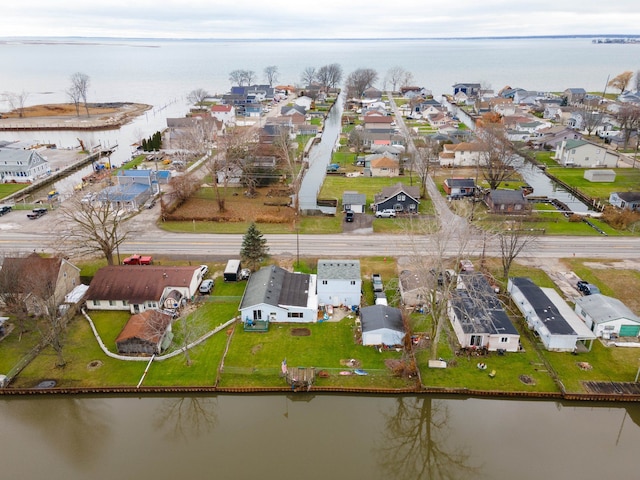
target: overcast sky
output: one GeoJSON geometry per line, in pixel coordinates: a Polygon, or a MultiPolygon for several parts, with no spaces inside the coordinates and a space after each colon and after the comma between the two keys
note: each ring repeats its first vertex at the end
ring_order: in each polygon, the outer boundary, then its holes
{"type": "Polygon", "coordinates": [[[640,3],[636,0],[613,0],[606,2],[590,0],[459,0],[455,2],[420,0],[325,0],[317,1],[261,0],[14,0],[3,4],[0,10],[0,36],[59,36],[161,38],[356,38],[457,37],[601,34],[631,35],[640,34],[640,3]]]}

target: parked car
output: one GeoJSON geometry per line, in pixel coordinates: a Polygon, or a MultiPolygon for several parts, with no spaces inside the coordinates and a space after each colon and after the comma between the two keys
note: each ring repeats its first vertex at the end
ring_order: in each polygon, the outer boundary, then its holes
{"type": "Polygon", "coordinates": [[[345,221],[348,222],[353,222],[354,220],[354,212],[351,210],[347,210],[345,213],[345,221]]]}
{"type": "Polygon", "coordinates": [[[391,209],[384,209],[382,210],[377,210],[375,213],[375,217],[378,218],[395,218],[396,214],[395,210],[391,209]]]}
{"type": "Polygon", "coordinates": [[[0,216],[2,216],[8,213],[12,210],[12,207],[10,206],[0,206],[0,216]]]}
{"type": "Polygon", "coordinates": [[[209,270],[208,266],[206,265],[200,265],[200,269],[202,277],[204,277],[208,274],[209,270]]]}
{"type": "Polygon", "coordinates": [[[577,288],[582,294],[586,296],[587,295],[599,294],[600,292],[599,288],[596,286],[585,281],[581,280],[577,282],[577,288]]]}
{"type": "Polygon", "coordinates": [[[238,276],[239,280],[248,280],[251,274],[251,270],[247,268],[242,268],[244,269],[241,269],[238,276]]]}
{"type": "Polygon", "coordinates": [[[372,274],[372,284],[374,292],[383,292],[384,290],[382,279],[380,274],[376,273],[372,274]]]}
{"type": "Polygon", "coordinates": [[[473,263],[470,260],[466,259],[462,259],[464,260],[460,260],[460,267],[461,271],[474,271],[474,267],[473,263]]]}
{"type": "Polygon", "coordinates": [[[210,294],[212,290],[214,285],[214,281],[211,279],[205,279],[201,284],[199,288],[199,292],[202,294],[210,294]]]}
{"type": "Polygon", "coordinates": [[[31,213],[27,214],[28,219],[36,219],[41,217],[47,213],[49,211],[45,208],[35,208],[37,209],[33,209],[31,213]]]}
{"type": "Polygon", "coordinates": [[[144,256],[136,254],[131,256],[124,259],[122,263],[125,265],[152,265],[153,261],[152,256],[144,256]]]}

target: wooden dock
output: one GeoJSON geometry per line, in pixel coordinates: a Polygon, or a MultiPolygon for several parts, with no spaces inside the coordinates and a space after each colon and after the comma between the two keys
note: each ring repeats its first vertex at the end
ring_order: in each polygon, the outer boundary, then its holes
{"type": "Polygon", "coordinates": [[[302,389],[309,390],[315,381],[316,373],[314,367],[291,367],[287,369],[285,377],[292,390],[297,390],[302,389]]]}

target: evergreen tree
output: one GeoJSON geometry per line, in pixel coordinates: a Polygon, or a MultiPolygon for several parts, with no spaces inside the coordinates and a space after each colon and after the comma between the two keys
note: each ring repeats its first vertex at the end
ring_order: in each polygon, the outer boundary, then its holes
{"type": "Polygon", "coordinates": [[[269,248],[266,244],[266,240],[261,232],[257,228],[254,223],[252,223],[243,237],[240,253],[242,261],[253,271],[257,270],[261,262],[268,253],[269,248]]]}

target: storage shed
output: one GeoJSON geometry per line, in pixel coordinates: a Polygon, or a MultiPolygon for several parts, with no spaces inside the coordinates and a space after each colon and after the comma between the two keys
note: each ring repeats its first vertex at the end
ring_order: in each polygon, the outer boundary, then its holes
{"type": "Polygon", "coordinates": [[[398,345],[402,345],[405,333],[401,310],[383,305],[375,305],[360,309],[360,314],[362,333],[362,345],[384,345],[389,346],[398,345]]]}
{"type": "Polygon", "coordinates": [[[616,174],[614,170],[608,169],[590,169],[584,171],[584,178],[591,182],[614,182],[616,178],[616,174]]]}
{"type": "Polygon", "coordinates": [[[172,321],[171,316],[158,310],[147,310],[143,312],[132,316],[117,337],[116,342],[118,353],[128,355],[136,355],[145,354],[149,355],[158,354],[169,346],[173,337],[171,330],[171,325],[172,321]]]}

